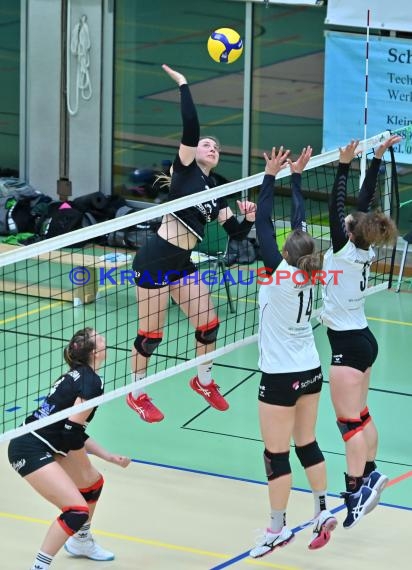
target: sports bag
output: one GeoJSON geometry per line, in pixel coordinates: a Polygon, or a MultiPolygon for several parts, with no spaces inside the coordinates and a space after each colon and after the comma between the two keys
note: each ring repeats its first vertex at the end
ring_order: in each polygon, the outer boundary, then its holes
{"type": "Polygon", "coordinates": [[[258,246],[253,238],[246,238],[242,240],[229,239],[225,259],[226,266],[230,266],[237,263],[240,264],[250,264],[259,258],[258,246]]]}

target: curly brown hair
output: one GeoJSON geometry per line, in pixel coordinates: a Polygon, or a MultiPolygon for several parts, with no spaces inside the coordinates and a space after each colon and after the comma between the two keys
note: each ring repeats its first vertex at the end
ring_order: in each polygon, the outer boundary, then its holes
{"type": "Polygon", "coordinates": [[[372,245],[387,245],[395,243],[396,239],[398,235],[398,231],[395,223],[390,217],[378,209],[367,213],[361,212],[356,212],[352,213],[347,222],[347,231],[352,234],[351,240],[358,248],[367,250],[372,245]]]}

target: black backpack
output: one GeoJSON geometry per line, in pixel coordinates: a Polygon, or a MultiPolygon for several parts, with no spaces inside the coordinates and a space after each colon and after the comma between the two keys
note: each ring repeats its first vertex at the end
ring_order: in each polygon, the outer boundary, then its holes
{"type": "Polygon", "coordinates": [[[225,262],[228,267],[234,264],[250,264],[259,259],[259,250],[256,241],[252,238],[246,238],[242,240],[236,240],[232,238],[229,239],[225,258],[225,262]]]}
{"type": "Polygon", "coordinates": [[[46,239],[60,235],[92,225],[97,222],[92,215],[81,211],[76,208],[69,202],[52,202],[49,206],[46,214],[38,220],[37,225],[36,232],[42,239],[46,239]]]}
{"type": "MultiPolygon", "coordinates": [[[[114,247],[122,247],[137,250],[145,244],[147,240],[154,235],[150,222],[143,222],[109,233],[107,236],[107,245],[114,247]]],[[[124,204],[123,206],[119,207],[115,214],[115,218],[126,216],[136,211],[138,211],[124,204]]]]}

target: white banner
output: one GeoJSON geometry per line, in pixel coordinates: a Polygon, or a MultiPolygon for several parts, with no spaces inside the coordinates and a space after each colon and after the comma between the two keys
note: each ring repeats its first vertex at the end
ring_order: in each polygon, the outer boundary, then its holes
{"type": "Polygon", "coordinates": [[[357,27],[365,28],[367,21],[367,11],[370,10],[370,28],[400,31],[412,31],[411,4],[411,0],[396,0],[392,1],[384,0],[356,0],[356,2],[345,0],[328,0],[327,11],[326,24],[333,25],[357,27]]]}

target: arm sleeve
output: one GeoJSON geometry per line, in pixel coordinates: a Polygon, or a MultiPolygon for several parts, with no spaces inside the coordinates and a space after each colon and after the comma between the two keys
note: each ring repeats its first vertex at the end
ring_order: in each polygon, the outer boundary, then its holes
{"type": "Polygon", "coordinates": [[[381,162],[381,159],[373,158],[369,167],[367,171],[358,196],[357,205],[357,211],[368,212],[372,204],[375,193],[377,183],[377,179],[381,162]]]}
{"type": "Polygon", "coordinates": [[[275,177],[271,175],[265,174],[258,199],[255,224],[261,255],[265,266],[269,273],[273,273],[283,259],[277,244],[275,228],[272,219],[275,177]]]}
{"type": "Polygon", "coordinates": [[[329,204],[329,219],[331,236],[333,251],[335,253],[341,250],[348,241],[348,236],[345,225],[345,201],[346,195],[348,174],[350,165],[348,164],[339,163],[335,179],[329,204]]]}
{"type": "Polygon", "coordinates": [[[293,173],[291,178],[292,186],[291,225],[292,229],[300,229],[307,232],[307,228],[305,214],[305,206],[304,201],[301,190],[301,174],[297,173],[293,173]]]}
{"type": "Polygon", "coordinates": [[[233,215],[224,222],[222,226],[228,234],[230,238],[240,241],[247,237],[254,223],[254,222],[249,221],[245,218],[240,223],[234,215],[233,215]]]}
{"type": "Polygon", "coordinates": [[[182,116],[183,128],[181,142],[186,146],[193,147],[197,147],[199,141],[200,129],[197,113],[191,94],[189,87],[186,83],[180,86],[181,116],[182,116]]]}

